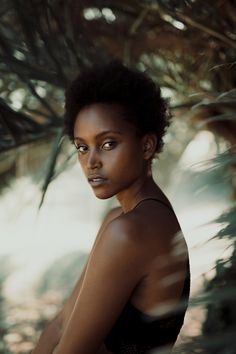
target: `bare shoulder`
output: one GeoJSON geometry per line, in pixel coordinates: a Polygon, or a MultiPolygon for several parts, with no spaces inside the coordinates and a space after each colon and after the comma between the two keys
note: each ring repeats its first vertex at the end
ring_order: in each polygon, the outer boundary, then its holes
{"type": "Polygon", "coordinates": [[[132,265],[137,269],[135,271],[140,277],[144,275],[147,263],[149,259],[149,253],[144,251],[145,245],[141,241],[141,240],[138,236],[138,226],[130,215],[124,214],[119,213],[117,217],[113,218],[104,228],[101,232],[101,236],[98,241],[94,249],[93,256],[97,257],[97,256],[105,262],[108,258],[113,260],[115,264],[132,265]]]}
{"type": "Polygon", "coordinates": [[[147,225],[146,221],[147,221],[146,215],[144,215],[142,211],[131,210],[133,211],[126,213],[119,213],[116,217],[112,219],[104,230],[109,238],[109,234],[112,234],[114,238],[126,239],[126,241],[132,242],[139,246],[145,247],[144,246],[143,242],[145,238],[147,243],[147,237],[146,229],[147,225]]]}
{"type": "Polygon", "coordinates": [[[122,208],[118,206],[119,207],[115,207],[109,210],[105,217],[103,222],[108,222],[114,219],[122,214],[122,208]]]}
{"type": "Polygon", "coordinates": [[[125,214],[121,214],[110,222],[108,231],[112,231],[117,238],[122,237],[126,237],[129,242],[134,244],[136,248],[139,247],[142,252],[147,254],[149,262],[162,253],[170,253],[173,246],[176,242],[186,248],[184,237],[178,220],[175,214],[167,208],[158,203],[153,203],[152,208],[147,203],[143,203],[140,207],[125,214]]]}
{"type": "Polygon", "coordinates": [[[131,296],[134,290],[141,281],[145,275],[147,257],[146,252],[142,252],[140,245],[136,242],[132,232],[133,224],[129,222],[129,217],[122,214],[115,218],[107,224],[101,232],[101,237],[97,241],[89,258],[87,266],[80,290],[77,295],[69,320],[65,327],[62,339],[59,345],[60,353],[69,352],[68,348],[71,348],[71,353],[93,353],[97,352],[106,336],[114,325],[126,303],[131,296]]]}
{"type": "Polygon", "coordinates": [[[106,214],[102,222],[100,229],[103,229],[104,227],[105,226],[111,221],[117,217],[122,214],[122,208],[120,207],[115,207],[111,209],[106,213],[106,214]]]}
{"type": "MultiPolygon", "coordinates": [[[[153,231],[151,227],[147,231],[147,226],[145,221],[145,217],[140,217],[140,214],[135,211],[131,211],[133,212],[123,214],[123,213],[109,222],[106,227],[105,227],[101,236],[101,242],[107,243],[107,247],[112,248],[115,252],[119,253],[122,261],[122,257],[126,257],[131,260],[133,256],[134,263],[136,262],[141,265],[141,267],[143,275],[147,274],[150,264],[157,253],[157,237],[153,237],[153,231]]],[[[155,233],[157,235],[158,230],[156,230],[155,233]]]]}
{"type": "Polygon", "coordinates": [[[119,210],[111,210],[111,211],[107,218],[109,221],[103,231],[104,235],[106,235],[106,237],[112,237],[115,239],[117,238],[121,240],[131,241],[134,240],[135,236],[136,235],[139,228],[140,224],[136,218],[132,215],[128,213],[123,215],[121,207],[119,210]]]}

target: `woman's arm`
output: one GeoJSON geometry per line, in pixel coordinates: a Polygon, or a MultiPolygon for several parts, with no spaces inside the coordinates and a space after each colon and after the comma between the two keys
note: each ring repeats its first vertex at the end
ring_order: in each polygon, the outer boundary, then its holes
{"type": "Polygon", "coordinates": [[[122,210],[121,207],[117,207],[112,209],[107,213],[97,234],[94,244],[91,251],[79,280],[75,286],[70,296],[64,305],[62,312],[62,319],[63,317],[62,325],[62,329],[63,331],[67,324],[72,312],[74,308],[74,306],[83,282],[89,259],[99,239],[102,232],[107,225],[118,216],[120,215],[122,210]]]}
{"type": "Polygon", "coordinates": [[[53,350],[58,343],[60,339],[66,324],[70,316],[70,314],[73,309],[76,299],[81,287],[86,270],[88,259],[81,274],[79,279],[76,284],[71,294],[65,303],[62,309],[58,314],[46,327],[43,331],[35,348],[31,354],[52,354],[53,350]]]}
{"type": "MultiPolygon", "coordinates": [[[[82,273],[70,296],[65,303],[62,310],[62,320],[61,324],[62,328],[62,332],[63,332],[69,320],[75,305],[76,300],[80,291],[82,285],[89,260],[89,256],[85,265],[82,273]]],[[[97,234],[94,244],[90,253],[90,255],[92,254],[95,247],[105,227],[113,220],[121,214],[122,209],[121,207],[117,207],[112,209],[107,213],[97,234]]]]}
{"type": "Polygon", "coordinates": [[[97,243],[89,260],[85,276],[74,307],[69,320],[64,330],[60,341],[55,349],[54,354],[96,354],[100,348],[104,340],[117,319],[136,286],[147,273],[148,266],[150,261],[149,255],[151,251],[150,243],[143,243],[139,237],[136,237],[139,231],[135,225],[135,227],[122,218],[113,221],[107,225],[97,243]]]}
{"type": "Polygon", "coordinates": [[[59,342],[61,337],[62,319],[62,312],[60,312],[47,326],[44,330],[40,337],[36,347],[32,352],[32,354],[51,354],[56,346],[59,342]]]}
{"type": "MultiPolygon", "coordinates": [[[[83,281],[85,273],[87,268],[88,259],[81,274],[79,279],[76,284],[71,294],[65,303],[62,310],[59,313],[47,326],[42,333],[36,346],[32,353],[33,354],[52,354],[53,350],[58,343],[60,339],[64,329],[68,322],[72,312],[83,281]]],[[[102,231],[107,224],[121,213],[121,208],[117,207],[109,211],[104,220],[99,230],[92,249],[94,248],[102,231]]],[[[103,351],[101,347],[101,354],[104,352],[105,354],[105,348],[103,351]]]]}

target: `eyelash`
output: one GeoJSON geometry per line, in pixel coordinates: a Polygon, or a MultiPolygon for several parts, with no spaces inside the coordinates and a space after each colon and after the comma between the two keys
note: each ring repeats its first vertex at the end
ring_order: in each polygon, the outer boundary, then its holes
{"type": "MultiPolygon", "coordinates": [[[[116,146],[116,142],[112,140],[108,141],[106,141],[106,142],[102,144],[102,148],[105,144],[111,144],[113,145],[109,148],[104,150],[110,151],[108,150],[110,150],[114,147],[116,146]]],[[[81,146],[82,147],[86,147],[86,145],[82,144],[76,145],[76,142],[75,144],[76,150],[79,152],[77,153],[84,154],[88,151],[87,150],[85,151],[81,151],[79,150],[81,146]]]]}

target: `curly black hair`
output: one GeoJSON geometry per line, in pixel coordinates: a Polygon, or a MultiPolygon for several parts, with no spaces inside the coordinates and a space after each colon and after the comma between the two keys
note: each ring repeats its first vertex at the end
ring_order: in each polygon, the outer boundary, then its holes
{"type": "Polygon", "coordinates": [[[164,147],[163,138],[167,128],[170,124],[171,115],[168,110],[167,103],[161,96],[160,88],[155,84],[153,80],[143,73],[134,69],[131,69],[125,66],[119,61],[116,60],[102,66],[95,66],[82,72],[70,85],[67,89],[65,95],[65,110],[64,131],[72,143],[74,139],[74,124],[79,111],[86,106],[95,103],[117,103],[123,108],[125,113],[124,119],[129,120],[135,127],[138,135],[141,137],[148,133],[155,133],[157,137],[157,144],[155,154],[160,153],[164,147]]]}

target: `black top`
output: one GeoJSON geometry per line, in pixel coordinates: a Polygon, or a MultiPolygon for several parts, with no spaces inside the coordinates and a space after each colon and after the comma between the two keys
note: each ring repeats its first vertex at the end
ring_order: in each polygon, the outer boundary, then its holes
{"type": "MultiPolygon", "coordinates": [[[[186,276],[182,293],[179,303],[171,313],[160,316],[152,316],[143,313],[134,306],[129,300],[124,307],[119,317],[104,341],[106,348],[114,354],[143,354],[148,353],[149,350],[168,345],[173,346],[183,324],[185,313],[187,308],[190,290],[190,274],[189,261],[187,258],[186,276]]],[[[142,202],[146,200],[155,200],[164,204],[174,212],[173,210],[169,205],[162,201],[154,198],[148,198],[140,201],[136,206],[136,207],[142,202]]]]}

